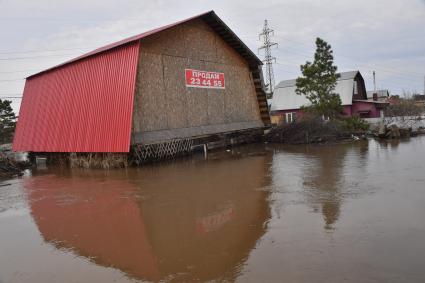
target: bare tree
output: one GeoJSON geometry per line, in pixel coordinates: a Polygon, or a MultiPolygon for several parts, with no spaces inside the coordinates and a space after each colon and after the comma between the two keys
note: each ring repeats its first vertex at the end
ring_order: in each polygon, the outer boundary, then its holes
{"type": "Polygon", "coordinates": [[[423,104],[419,103],[413,99],[414,94],[406,92],[403,92],[403,98],[398,99],[392,104],[388,106],[385,110],[385,125],[396,124],[402,128],[411,128],[420,121],[423,120],[423,117],[425,109],[423,104]]]}

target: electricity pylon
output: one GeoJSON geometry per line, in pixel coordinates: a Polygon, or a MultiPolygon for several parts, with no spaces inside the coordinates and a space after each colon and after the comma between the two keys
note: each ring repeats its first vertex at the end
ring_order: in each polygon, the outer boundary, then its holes
{"type": "Polygon", "coordinates": [[[275,85],[273,66],[273,62],[276,62],[276,58],[272,56],[271,51],[271,47],[279,45],[276,43],[271,41],[271,36],[274,36],[274,31],[268,27],[268,22],[269,21],[265,20],[263,29],[259,36],[259,40],[263,39],[263,45],[257,50],[260,54],[260,50],[264,50],[264,59],[263,61],[266,65],[266,85],[265,85],[267,92],[268,97],[271,98],[273,94],[273,92],[275,85]]]}

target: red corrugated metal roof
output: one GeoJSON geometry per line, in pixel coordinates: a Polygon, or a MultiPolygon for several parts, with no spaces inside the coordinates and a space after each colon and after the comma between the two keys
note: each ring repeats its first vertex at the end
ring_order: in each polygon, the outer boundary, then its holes
{"type": "Polygon", "coordinates": [[[133,104],[139,48],[139,41],[136,42],[63,66],[52,71],[27,79],[13,145],[13,151],[54,152],[129,152],[133,104]]]}

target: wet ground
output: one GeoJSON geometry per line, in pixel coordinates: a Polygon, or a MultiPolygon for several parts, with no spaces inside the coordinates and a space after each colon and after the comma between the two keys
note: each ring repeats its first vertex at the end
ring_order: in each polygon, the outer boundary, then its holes
{"type": "Polygon", "coordinates": [[[120,171],[91,171],[54,168],[33,170],[26,177],[0,182],[0,282],[159,282],[425,282],[425,136],[400,142],[380,143],[373,140],[330,146],[302,146],[256,145],[241,147],[229,152],[211,154],[207,161],[200,156],[174,162],[120,171]]]}

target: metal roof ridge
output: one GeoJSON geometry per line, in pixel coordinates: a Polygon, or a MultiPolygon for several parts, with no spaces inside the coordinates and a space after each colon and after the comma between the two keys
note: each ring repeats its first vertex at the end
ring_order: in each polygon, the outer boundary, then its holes
{"type": "Polygon", "coordinates": [[[383,101],[369,100],[353,99],[353,101],[358,102],[374,103],[387,104],[388,102],[383,101]]]}
{"type": "MultiPolygon", "coordinates": [[[[294,82],[297,80],[295,79],[287,79],[289,80],[283,80],[281,81],[277,84],[276,88],[283,88],[294,87],[295,85],[296,84],[291,85],[287,85],[279,87],[279,85],[285,83],[294,82]]],[[[351,71],[336,73],[340,75],[342,74],[353,73],[355,73],[357,75],[358,72],[359,74],[359,70],[354,70],[356,71],[351,71]]],[[[337,81],[351,80],[354,79],[350,77],[348,78],[338,78],[337,81]]]]}

